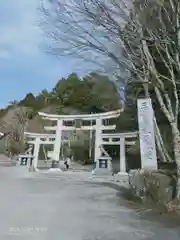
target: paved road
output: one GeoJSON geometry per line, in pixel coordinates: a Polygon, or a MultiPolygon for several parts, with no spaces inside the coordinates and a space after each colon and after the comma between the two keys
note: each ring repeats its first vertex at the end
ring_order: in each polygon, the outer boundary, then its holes
{"type": "MultiPolygon", "coordinates": [[[[158,240],[165,239],[180,240],[180,230],[175,221],[167,224],[158,223],[155,218],[151,219],[146,217],[142,217],[135,209],[128,208],[124,201],[121,197],[121,193],[111,187],[80,180],[76,177],[64,177],[57,179],[50,178],[47,176],[43,178],[30,177],[23,175],[18,178],[13,170],[4,170],[0,170],[0,239],[3,240],[91,240],[142,240],[140,239],[158,240]]],[[[161,217],[158,221],[162,222],[161,217]]]]}

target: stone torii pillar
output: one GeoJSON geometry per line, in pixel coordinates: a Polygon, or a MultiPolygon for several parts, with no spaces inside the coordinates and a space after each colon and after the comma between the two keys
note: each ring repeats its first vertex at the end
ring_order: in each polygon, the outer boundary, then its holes
{"type": "Polygon", "coordinates": [[[33,153],[34,157],[33,162],[33,166],[34,170],[38,171],[37,170],[38,161],[40,146],[40,138],[36,138],[34,145],[34,152],[33,153]]]}
{"type": "Polygon", "coordinates": [[[96,119],[95,135],[95,153],[94,160],[96,163],[98,159],[101,155],[101,148],[100,150],[101,142],[102,126],[102,119],[96,119]]]}
{"type": "Polygon", "coordinates": [[[59,162],[60,151],[61,149],[62,133],[63,121],[64,120],[60,119],[58,120],[57,120],[56,135],[56,140],[54,145],[53,156],[53,160],[56,160],[54,161],[59,162]]]}
{"type": "Polygon", "coordinates": [[[125,137],[123,136],[124,137],[120,137],[120,173],[126,173],[126,162],[125,147],[125,137]]]}

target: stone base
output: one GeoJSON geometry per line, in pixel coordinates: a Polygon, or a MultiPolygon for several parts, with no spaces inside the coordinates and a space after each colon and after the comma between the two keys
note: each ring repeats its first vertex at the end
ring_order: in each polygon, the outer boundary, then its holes
{"type": "Polygon", "coordinates": [[[60,159],[59,164],[59,168],[63,170],[65,169],[64,161],[61,161],[60,159]]]}
{"type": "Polygon", "coordinates": [[[15,160],[12,160],[11,162],[11,166],[16,166],[17,164],[16,158],[15,160]]]}
{"type": "Polygon", "coordinates": [[[117,175],[120,176],[128,176],[128,173],[126,172],[118,172],[117,175]]]}
{"type": "Polygon", "coordinates": [[[53,160],[52,163],[51,168],[60,168],[60,165],[58,161],[53,160]]]}
{"type": "Polygon", "coordinates": [[[92,172],[92,175],[101,176],[112,176],[112,171],[111,171],[108,169],[95,168],[92,172]]]}
{"type": "Polygon", "coordinates": [[[61,172],[63,171],[59,168],[51,168],[47,171],[54,172],[61,172]]]}
{"type": "Polygon", "coordinates": [[[39,172],[39,169],[37,168],[35,168],[32,166],[29,167],[29,172],[39,172]]]}

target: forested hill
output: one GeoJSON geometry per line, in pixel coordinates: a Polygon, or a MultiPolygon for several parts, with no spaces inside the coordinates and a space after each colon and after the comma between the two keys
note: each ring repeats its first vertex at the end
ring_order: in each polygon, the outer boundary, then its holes
{"type": "MultiPolygon", "coordinates": [[[[29,93],[19,102],[15,100],[9,103],[6,109],[1,109],[0,114],[0,119],[5,119],[6,122],[11,120],[10,117],[6,119],[8,112],[11,112],[13,108],[27,107],[31,113],[30,118],[34,117],[38,111],[44,111],[50,113],[65,114],[82,113],[103,112],[113,110],[119,108],[119,97],[113,82],[108,79],[108,77],[101,75],[97,73],[91,73],[87,76],[80,78],[77,74],[73,73],[66,78],[60,79],[55,86],[51,91],[44,89],[36,96],[31,93],[29,93]]],[[[131,97],[128,100],[128,106],[132,107],[126,107],[125,113],[121,115],[120,124],[121,131],[125,130],[132,129],[136,128],[136,118],[134,110],[135,110],[136,106],[131,93],[131,97]]]]}
{"type": "MultiPolygon", "coordinates": [[[[65,114],[93,113],[110,111],[121,107],[118,94],[113,82],[106,77],[96,73],[91,73],[91,74],[80,79],[74,72],[65,79],[60,79],[52,90],[51,92],[44,89],[36,96],[29,92],[22,101],[13,101],[4,109],[0,110],[0,132],[6,133],[9,132],[13,133],[12,137],[8,142],[8,147],[4,147],[4,142],[0,141],[0,152],[3,152],[5,148],[15,151],[20,152],[24,149],[23,142],[23,136],[24,126],[27,132],[36,132],[40,133],[44,132],[44,121],[37,115],[38,111],[48,112],[46,113],[65,114]],[[17,141],[17,135],[19,140],[17,141]],[[14,150],[14,146],[17,148],[14,150]]],[[[136,102],[138,97],[144,96],[144,91],[142,86],[135,86],[129,83],[126,93],[127,97],[125,111],[121,114],[119,118],[114,120],[116,126],[116,131],[121,132],[135,131],[138,129],[137,122],[137,106],[136,102]]],[[[158,121],[161,121],[162,134],[169,134],[166,121],[164,121],[156,100],[151,89],[149,89],[152,98],[158,121]]]]}

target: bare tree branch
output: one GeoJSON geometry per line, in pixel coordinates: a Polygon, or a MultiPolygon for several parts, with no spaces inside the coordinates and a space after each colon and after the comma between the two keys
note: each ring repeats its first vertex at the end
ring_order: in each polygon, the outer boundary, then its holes
{"type": "MultiPolygon", "coordinates": [[[[72,54],[75,58],[80,57],[97,64],[98,68],[105,70],[119,86],[122,82],[122,74],[125,82],[140,81],[143,83],[148,82],[152,86],[161,109],[169,123],[174,129],[178,129],[179,106],[180,70],[180,2],[173,0],[160,1],[152,0],[136,0],[133,5],[127,1],[113,0],[106,1],[96,0],[85,0],[87,1],[78,0],[62,1],[55,0],[49,2],[48,6],[42,1],[41,7],[44,17],[43,27],[45,31],[52,39],[52,43],[50,46],[50,52],[59,55],[65,55],[72,54]],[[129,73],[123,75],[122,71],[129,73]]],[[[163,150],[164,146],[161,135],[156,125],[157,131],[156,131],[161,151],[164,151],[164,158],[170,159],[167,153],[163,150]]]]}

